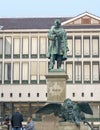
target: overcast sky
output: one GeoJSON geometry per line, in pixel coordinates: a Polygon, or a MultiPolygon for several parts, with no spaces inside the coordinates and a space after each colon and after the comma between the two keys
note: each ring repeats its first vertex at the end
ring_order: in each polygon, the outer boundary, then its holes
{"type": "Polygon", "coordinates": [[[76,16],[83,13],[87,11],[88,12],[100,17],[100,0],[0,0],[0,17],[57,17],[65,17],[76,16]]]}

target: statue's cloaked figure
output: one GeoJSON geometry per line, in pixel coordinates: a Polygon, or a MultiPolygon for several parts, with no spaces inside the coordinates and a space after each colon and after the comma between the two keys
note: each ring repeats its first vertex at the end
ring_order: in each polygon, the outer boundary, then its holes
{"type": "Polygon", "coordinates": [[[63,103],[63,105],[58,103],[50,103],[44,106],[40,109],[37,111],[35,112],[39,114],[41,113],[44,114],[49,114],[54,113],[54,115],[60,117],[62,122],[64,121],[65,122],[72,122],[76,124],[76,126],[80,127],[78,126],[80,126],[80,122],[86,123],[91,129],[92,130],[93,130],[93,128],[91,124],[88,124],[90,123],[86,120],[85,115],[84,113],[88,114],[93,115],[93,112],[90,106],[87,102],[82,102],[76,103],[72,101],[72,100],[68,98],[69,99],[66,99],[63,103]]]}
{"type": "Polygon", "coordinates": [[[47,58],[51,59],[50,60],[49,70],[53,69],[54,68],[55,60],[57,61],[57,69],[60,69],[61,67],[62,61],[66,60],[67,58],[67,51],[69,50],[67,44],[67,40],[66,31],[61,27],[61,23],[59,19],[57,19],[56,21],[55,19],[54,26],[52,26],[48,34],[48,49],[47,58]]]}

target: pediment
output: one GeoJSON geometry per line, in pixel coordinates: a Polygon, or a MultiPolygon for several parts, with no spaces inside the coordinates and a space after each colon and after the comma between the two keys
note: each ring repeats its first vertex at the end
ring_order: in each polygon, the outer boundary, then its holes
{"type": "Polygon", "coordinates": [[[63,26],[65,26],[69,24],[72,25],[78,25],[91,24],[100,24],[100,17],[98,17],[87,12],[84,13],[73,18],[62,23],[63,26]]]}

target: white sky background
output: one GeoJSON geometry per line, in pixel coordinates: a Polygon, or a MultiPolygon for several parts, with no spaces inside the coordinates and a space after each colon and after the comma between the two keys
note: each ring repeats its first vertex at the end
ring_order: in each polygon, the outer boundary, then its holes
{"type": "Polygon", "coordinates": [[[87,11],[88,12],[95,15],[100,17],[100,0],[0,0],[0,17],[67,17],[76,16],[87,11]]]}

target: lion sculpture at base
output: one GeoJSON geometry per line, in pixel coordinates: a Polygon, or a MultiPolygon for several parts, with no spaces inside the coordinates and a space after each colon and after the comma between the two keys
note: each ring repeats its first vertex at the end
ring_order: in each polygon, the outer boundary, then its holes
{"type": "Polygon", "coordinates": [[[62,119],[59,121],[66,122],[64,121],[71,122],[75,123],[77,127],[80,127],[80,122],[84,122],[83,123],[88,125],[91,129],[92,130],[93,130],[93,128],[91,124],[88,124],[90,123],[86,120],[85,116],[85,112],[87,114],[93,115],[93,112],[90,106],[87,102],[81,102],[77,103],[72,101],[72,100],[68,98],[69,99],[65,99],[63,103],[64,104],[56,103],[49,103],[44,106],[38,110],[37,109],[36,114],[49,114],[54,113],[54,115],[59,117],[62,119]]]}

